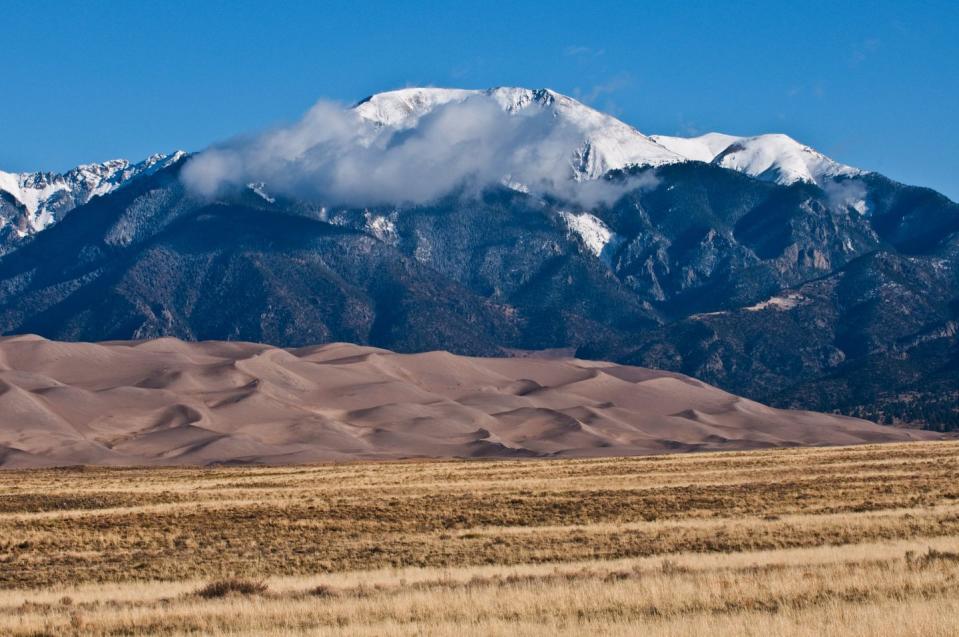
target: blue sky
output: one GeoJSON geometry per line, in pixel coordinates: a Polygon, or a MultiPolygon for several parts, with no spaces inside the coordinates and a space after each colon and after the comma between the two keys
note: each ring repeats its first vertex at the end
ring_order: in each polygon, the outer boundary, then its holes
{"type": "Polygon", "coordinates": [[[903,182],[933,187],[959,201],[959,2],[624,2],[515,2],[511,4],[464,2],[303,3],[229,2],[55,2],[0,0],[4,24],[0,47],[5,94],[0,103],[0,170],[66,169],[78,163],[121,157],[139,159],[155,151],[199,150],[213,141],[295,119],[320,97],[352,102],[377,91],[413,85],[483,88],[500,85],[554,88],[616,115],[645,133],[692,135],[715,130],[735,134],[784,132],[843,162],[884,173],[903,182]]]}

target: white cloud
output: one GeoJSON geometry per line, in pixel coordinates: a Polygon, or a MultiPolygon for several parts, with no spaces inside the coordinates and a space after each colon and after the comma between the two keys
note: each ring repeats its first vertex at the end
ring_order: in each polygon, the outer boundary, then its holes
{"type": "Polygon", "coordinates": [[[587,57],[592,58],[601,56],[605,53],[605,49],[598,49],[586,46],[578,45],[569,45],[564,50],[564,55],[571,57],[587,57]]]}
{"type": "Polygon", "coordinates": [[[832,207],[841,209],[852,208],[860,214],[866,214],[868,210],[866,185],[861,181],[854,179],[839,179],[825,182],[823,188],[832,207]]]}
{"type": "Polygon", "coordinates": [[[421,118],[415,128],[403,130],[379,127],[337,104],[320,100],[298,123],[220,144],[200,153],[183,168],[182,180],[197,195],[212,197],[251,183],[264,183],[269,192],[334,205],[421,204],[459,190],[472,195],[507,178],[513,183],[521,184],[536,194],[548,194],[589,206],[612,202],[629,188],[654,186],[655,178],[648,173],[627,184],[604,181],[573,181],[573,150],[583,145],[582,134],[543,109],[526,109],[509,115],[491,100],[479,97],[440,106],[421,118]]]}
{"type": "Polygon", "coordinates": [[[853,68],[857,67],[875,54],[879,50],[881,42],[878,38],[873,37],[867,39],[862,42],[855,45],[852,50],[849,60],[849,66],[853,68]]]}
{"type": "Polygon", "coordinates": [[[632,77],[628,74],[624,73],[614,77],[605,82],[594,85],[584,97],[584,101],[591,104],[604,95],[609,95],[615,93],[632,84],[632,77]]]}

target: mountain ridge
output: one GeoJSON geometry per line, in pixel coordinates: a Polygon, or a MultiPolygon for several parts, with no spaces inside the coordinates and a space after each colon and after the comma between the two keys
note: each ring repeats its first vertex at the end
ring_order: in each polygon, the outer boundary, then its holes
{"type": "Polygon", "coordinates": [[[121,187],[140,176],[151,174],[181,160],[187,155],[183,150],[168,154],[157,153],[135,164],[125,159],[116,159],[98,163],[82,164],[63,173],[39,172],[11,173],[0,171],[0,249],[4,243],[4,235],[12,242],[37,233],[56,222],[75,208],[88,202],[94,197],[104,195],[121,187]]]}
{"type": "Polygon", "coordinates": [[[484,90],[425,88],[420,87],[394,90],[370,95],[352,107],[363,117],[381,125],[403,129],[413,127],[418,120],[440,106],[483,96],[493,98],[506,112],[515,113],[531,106],[556,109],[558,117],[564,115],[574,121],[594,121],[595,129],[585,134],[586,143],[594,143],[590,135],[598,135],[601,146],[598,168],[585,172],[584,177],[594,179],[611,170],[623,169],[633,166],[655,166],[686,161],[716,162],[724,167],[785,185],[800,181],[822,185],[828,177],[861,175],[865,172],[839,163],[781,133],[741,136],[713,133],[688,138],[660,135],[645,135],[633,127],[571,98],[547,88],[498,87],[484,90]],[[635,137],[634,146],[620,149],[630,134],[635,137]],[[603,134],[610,130],[617,134],[608,136],[603,134]]]}
{"type": "MultiPolygon", "coordinates": [[[[479,98],[490,98],[507,113],[519,113],[531,107],[551,110],[556,118],[568,120],[581,135],[583,145],[571,149],[574,179],[597,180],[611,172],[636,167],[654,167],[689,161],[702,161],[785,185],[803,181],[824,187],[831,178],[861,176],[867,172],[837,162],[785,135],[775,133],[746,137],[712,133],[688,138],[660,135],[645,135],[630,125],[551,89],[530,89],[518,87],[499,87],[483,90],[415,87],[372,94],[354,104],[350,110],[376,125],[402,130],[414,127],[420,119],[442,106],[479,98]]],[[[93,197],[108,193],[136,178],[177,162],[188,155],[183,150],[168,155],[156,154],[138,163],[122,159],[93,164],[84,164],[63,173],[0,173],[0,250],[9,250],[21,239],[41,231],[93,197]]],[[[269,184],[255,183],[255,191],[268,198],[269,184]]],[[[525,184],[512,182],[507,174],[503,183],[524,190],[525,184]]]]}

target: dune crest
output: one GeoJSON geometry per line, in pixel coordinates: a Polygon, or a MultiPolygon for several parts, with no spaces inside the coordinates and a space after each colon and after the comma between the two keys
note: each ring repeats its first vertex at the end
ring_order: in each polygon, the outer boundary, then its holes
{"type": "Polygon", "coordinates": [[[85,464],[124,465],[239,463],[285,464],[359,458],[583,456],[652,454],[679,451],[728,450],[785,446],[850,444],[933,438],[936,434],[884,427],[863,420],[827,414],[772,409],[678,374],[571,358],[473,358],[438,352],[399,354],[376,348],[340,343],[287,350],[254,343],[218,342],[189,343],[168,338],[152,341],[63,343],[32,336],[0,337],[0,468],[85,464]]]}

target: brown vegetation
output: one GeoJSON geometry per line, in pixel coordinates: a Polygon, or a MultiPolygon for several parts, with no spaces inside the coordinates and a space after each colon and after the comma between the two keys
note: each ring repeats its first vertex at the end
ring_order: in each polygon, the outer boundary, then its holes
{"type": "Polygon", "coordinates": [[[257,595],[266,593],[268,589],[267,585],[263,582],[239,578],[228,578],[215,581],[208,584],[197,591],[197,595],[205,599],[220,598],[233,594],[246,595],[257,595]]]}
{"type": "Polygon", "coordinates": [[[70,469],[0,473],[0,634],[180,635],[381,634],[636,634],[882,634],[890,625],[906,636],[959,634],[959,449],[957,442],[873,446],[589,460],[359,463],[292,467],[224,467],[208,469],[70,469]]]}

